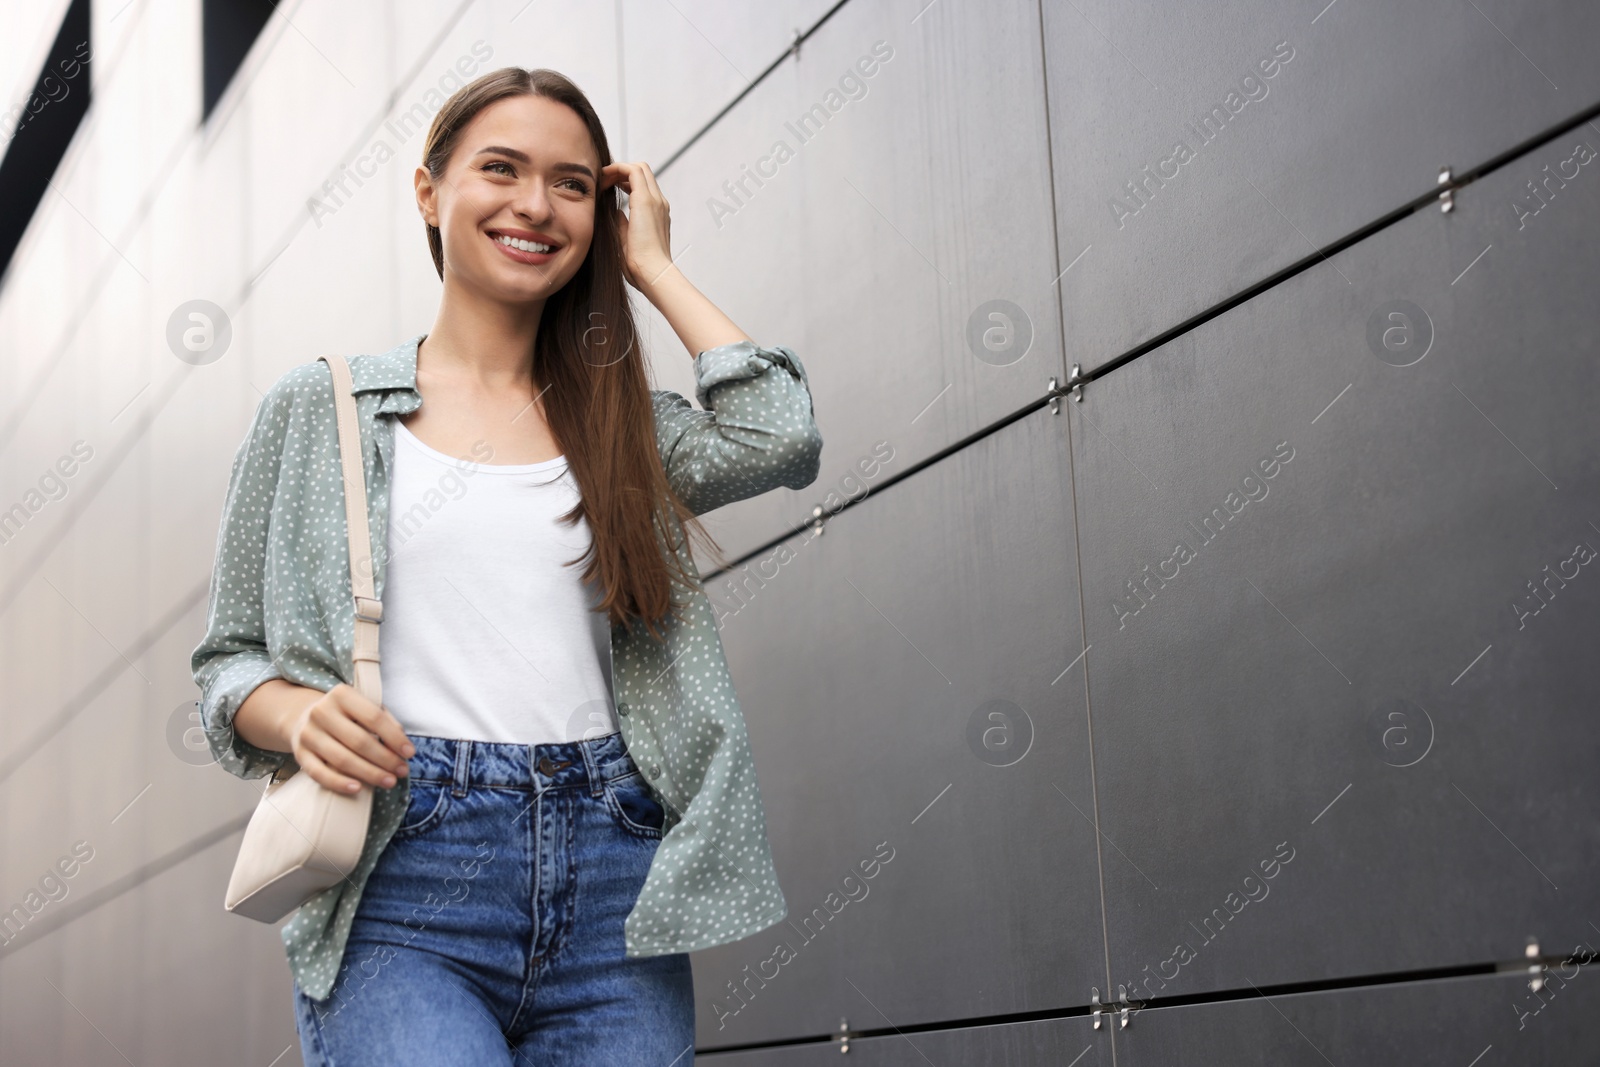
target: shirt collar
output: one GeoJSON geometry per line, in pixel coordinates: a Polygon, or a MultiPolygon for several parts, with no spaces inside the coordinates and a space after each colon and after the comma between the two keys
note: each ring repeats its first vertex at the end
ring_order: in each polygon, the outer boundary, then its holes
{"type": "Polygon", "coordinates": [[[353,396],[368,391],[380,391],[386,394],[381,398],[378,409],[380,413],[409,413],[420,407],[422,400],[416,384],[417,351],[421,341],[428,335],[424,332],[379,355],[364,355],[350,358],[353,396]]]}

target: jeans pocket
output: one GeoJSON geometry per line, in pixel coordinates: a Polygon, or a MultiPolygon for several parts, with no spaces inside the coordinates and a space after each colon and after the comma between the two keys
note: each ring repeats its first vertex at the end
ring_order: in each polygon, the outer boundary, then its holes
{"type": "Polygon", "coordinates": [[[639,772],[635,770],[606,782],[604,788],[606,806],[619,826],[636,837],[658,840],[662,837],[666,814],[665,810],[639,772]]]}
{"type": "Polygon", "coordinates": [[[414,837],[434,828],[441,823],[450,807],[450,788],[452,783],[448,781],[411,781],[407,808],[401,824],[393,834],[396,839],[414,837]]]}

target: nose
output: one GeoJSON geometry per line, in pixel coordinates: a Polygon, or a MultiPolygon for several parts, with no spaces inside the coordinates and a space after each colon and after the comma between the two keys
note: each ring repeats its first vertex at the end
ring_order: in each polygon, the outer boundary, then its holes
{"type": "Polygon", "coordinates": [[[533,182],[526,192],[519,194],[514,207],[515,213],[529,222],[532,227],[536,228],[551,219],[554,213],[551,203],[541,184],[533,182]]]}

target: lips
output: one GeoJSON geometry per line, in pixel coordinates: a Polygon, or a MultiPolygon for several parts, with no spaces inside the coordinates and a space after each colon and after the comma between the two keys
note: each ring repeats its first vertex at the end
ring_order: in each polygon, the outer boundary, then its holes
{"type": "Polygon", "coordinates": [[[524,241],[545,245],[554,250],[559,250],[561,243],[546,235],[536,231],[492,229],[486,232],[491,239],[498,241],[499,237],[504,236],[524,241]]]}
{"type": "MultiPolygon", "coordinates": [[[[552,244],[552,250],[548,252],[527,251],[504,243],[498,239],[498,234],[503,231],[488,231],[490,241],[501,254],[514,262],[527,265],[542,265],[551,262],[560,249],[552,244]]],[[[514,233],[506,236],[516,236],[514,233]]]]}

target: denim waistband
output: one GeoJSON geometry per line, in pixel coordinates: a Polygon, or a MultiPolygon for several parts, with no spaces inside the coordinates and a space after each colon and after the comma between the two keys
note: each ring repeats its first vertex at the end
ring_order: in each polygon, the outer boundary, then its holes
{"type": "Polygon", "coordinates": [[[597,795],[603,783],[636,771],[618,731],[603,736],[570,742],[529,744],[490,742],[415,734],[407,735],[417,750],[408,762],[411,781],[450,782],[454,796],[464,796],[472,786],[541,792],[553,789],[587,785],[597,795]]]}

